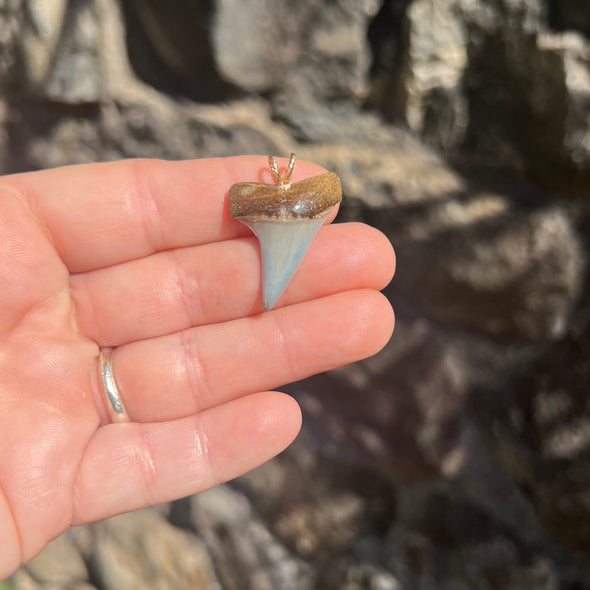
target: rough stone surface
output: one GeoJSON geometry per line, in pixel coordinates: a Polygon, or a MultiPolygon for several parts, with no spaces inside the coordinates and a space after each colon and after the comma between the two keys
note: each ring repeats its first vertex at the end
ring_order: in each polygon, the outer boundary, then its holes
{"type": "Polygon", "coordinates": [[[34,580],[42,584],[59,586],[80,584],[88,581],[89,577],[85,562],[80,554],[76,545],[69,534],[64,534],[55,540],[38,556],[26,565],[26,570],[34,580]]]}
{"type": "Polygon", "coordinates": [[[189,510],[189,521],[197,535],[202,538],[214,563],[223,588],[229,590],[272,590],[276,588],[283,588],[287,590],[310,587],[311,583],[311,570],[304,561],[295,556],[272,534],[267,525],[256,514],[247,497],[226,486],[221,486],[192,498],[189,510]]]}
{"type": "MultiPolygon", "coordinates": [[[[40,92],[54,60],[60,38],[60,32],[65,19],[66,0],[54,0],[47,2],[40,0],[31,0],[23,3],[21,10],[19,44],[18,48],[22,67],[19,80],[32,91],[40,92]]],[[[80,7],[76,7],[71,16],[71,22],[75,20],[80,7]]]]}
{"type": "Polygon", "coordinates": [[[590,529],[587,518],[590,483],[590,470],[587,459],[590,453],[589,403],[587,389],[589,375],[588,358],[589,349],[587,332],[576,330],[560,342],[553,345],[535,360],[528,375],[521,372],[505,382],[501,390],[497,389],[491,394],[477,391],[471,400],[472,412],[494,452],[495,458],[504,465],[528,496],[547,528],[560,539],[588,554],[590,546],[590,529]]]}
{"type": "Polygon", "coordinates": [[[208,554],[200,540],[172,526],[157,511],[148,509],[132,515],[124,515],[91,526],[86,530],[73,529],[73,535],[77,540],[80,551],[99,587],[109,590],[119,590],[123,588],[140,588],[208,590],[216,590],[220,588],[208,554]]]}
{"type": "Polygon", "coordinates": [[[17,40],[21,30],[22,22],[21,16],[22,6],[21,0],[2,0],[0,3],[0,85],[4,86],[9,84],[16,74],[18,65],[17,50],[17,40]]]}
{"type": "Polygon", "coordinates": [[[467,33],[464,24],[457,14],[457,6],[451,2],[445,3],[427,0],[417,0],[410,5],[407,16],[408,36],[408,48],[405,66],[406,73],[404,83],[406,97],[405,112],[407,120],[411,128],[419,131],[433,142],[459,143],[464,137],[468,121],[466,100],[461,97],[463,76],[468,65],[468,56],[467,33]]]}
{"type": "MultiPolygon", "coordinates": [[[[430,144],[447,151],[455,157],[481,160],[530,170],[550,182],[577,175],[581,184],[587,181],[590,164],[590,124],[587,117],[589,94],[590,43],[581,33],[587,31],[588,9],[575,2],[544,2],[540,0],[453,0],[443,3],[436,0],[416,0],[410,3],[403,17],[404,34],[388,69],[382,65],[379,71],[382,91],[372,96],[372,100],[389,118],[404,120],[430,144]],[[391,84],[398,86],[398,92],[391,92],[391,84]]],[[[382,56],[377,54],[378,64],[388,63],[382,56]]],[[[389,45],[381,43],[381,52],[388,50],[389,45]]]]}
{"type": "Polygon", "coordinates": [[[502,203],[488,198],[465,204],[448,203],[444,206],[449,217],[482,216],[476,223],[468,222],[457,229],[435,234],[400,246],[400,284],[442,320],[470,328],[482,329],[494,334],[553,340],[562,337],[566,333],[572,311],[579,295],[585,267],[584,249],[568,216],[558,209],[541,210],[521,215],[499,211],[502,203]],[[435,302],[427,296],[428,292],[437,294],[435,302]]]}
{"type": "MultiPolygon", "coordinates": [[[[211,3],[182,0],[171,7],[155,0],[133,0],[134,12],[128,16],[143,23],[143,33],[161,60],[167,64],[181,80],[186,91],[205,100],[225,98],[236,92],[295,92],[301,100],[362,98],[368,89],[367,76],[370,58],[366,35],[368,21],[378,8],[378,0],[348,1],[319,5],[312,0],[297,2],[264,0],[246,3],[233,0],[221,0],[211,3]]],[[[135,62],[145,71],[140,54],[135,62]]]]}
{"type": "Polygon", "coordinates": [[[70,530],[12,578],[17,590],[156,588],[339,590],[584,590],[590,587],[590,338],[590,87],[587,3],[583,0],[343,0],[331,2],[211,1],[0,0],[0,171],[9,172],[131,157],[192,158],[250,153],[289,154],[317,162],[341,175],[344,191],[340,221],[363,220],[382,229],[396,245],[399,274],[386,292],[397,312],[396,334],[377,357],[287,387],[304,409],[304,429],[295,444],[281,456],[236,481],[170,505],[70,530]]]}
{"type": "Polygon", "coordinates": [[[82,103],[97,102],[103,95],[102,73],[100,54],[100,30],[97,4],[92,0],[76,0],[68,3],[68,10],[61,29],[60,41],[52,57],[52,62],[43,84],[45,92],[49,98],[69,103],[82,103]]]}

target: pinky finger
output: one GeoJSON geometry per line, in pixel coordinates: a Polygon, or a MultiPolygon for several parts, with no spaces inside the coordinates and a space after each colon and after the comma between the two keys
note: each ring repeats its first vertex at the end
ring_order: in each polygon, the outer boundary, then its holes
{"type": "Polygon", "coordinates": [[[99,429],[87,448],[77,476],[73,524],[78,525],[179,498],[204,490],[245,473],[276,455],[289,445],[298,433],[301,423],[301,415],[297,403],[289,396],[276,392],[265,392],[243,397],[193,416],[163,423],[148,423],[110,424],[99,429]]]}

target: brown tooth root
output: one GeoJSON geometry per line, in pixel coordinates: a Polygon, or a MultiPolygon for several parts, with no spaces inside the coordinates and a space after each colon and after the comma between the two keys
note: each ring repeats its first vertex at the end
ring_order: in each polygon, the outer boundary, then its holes
{"type": "Polygon", "coordinates": [[[233,218],[240,220],[248,218],[279,219],[297,219],[306,218],[310,219],[320,216],[328,209],[341,202],[342,196],[342,191],[340,179],[335,173],[327,173],[314,177],[293,183],[284,188],[278,185],[248,182],[235,184],[231,188],[229,194],[230,211],[233,218]]]}

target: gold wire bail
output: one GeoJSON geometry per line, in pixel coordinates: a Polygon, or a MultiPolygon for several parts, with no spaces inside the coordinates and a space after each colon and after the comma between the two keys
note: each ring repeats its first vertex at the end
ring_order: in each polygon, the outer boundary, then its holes
{"type": "Polygon", "coordinates": [[[282,177],[273,156],[269,156],[269,164],[272,173],[276,181],[281,188],[289,188],[291,182],[291,178],[293,171],[296,157],[295,153],[291,153],[286,176],[282,177]]]}

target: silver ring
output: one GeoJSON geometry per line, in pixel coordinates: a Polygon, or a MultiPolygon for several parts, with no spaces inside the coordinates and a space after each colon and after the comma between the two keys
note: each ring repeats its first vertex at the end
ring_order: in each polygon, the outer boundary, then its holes
{"type": "Polygon", "coordinates": [[[124,423],[130,421],[124,405],[121,399],[118,388],[115,381],[112,363],[112,358],[113,348],[104,348],[100,350],[99,359],[99,379],[106,409],[112,423],[124,423]]]}

